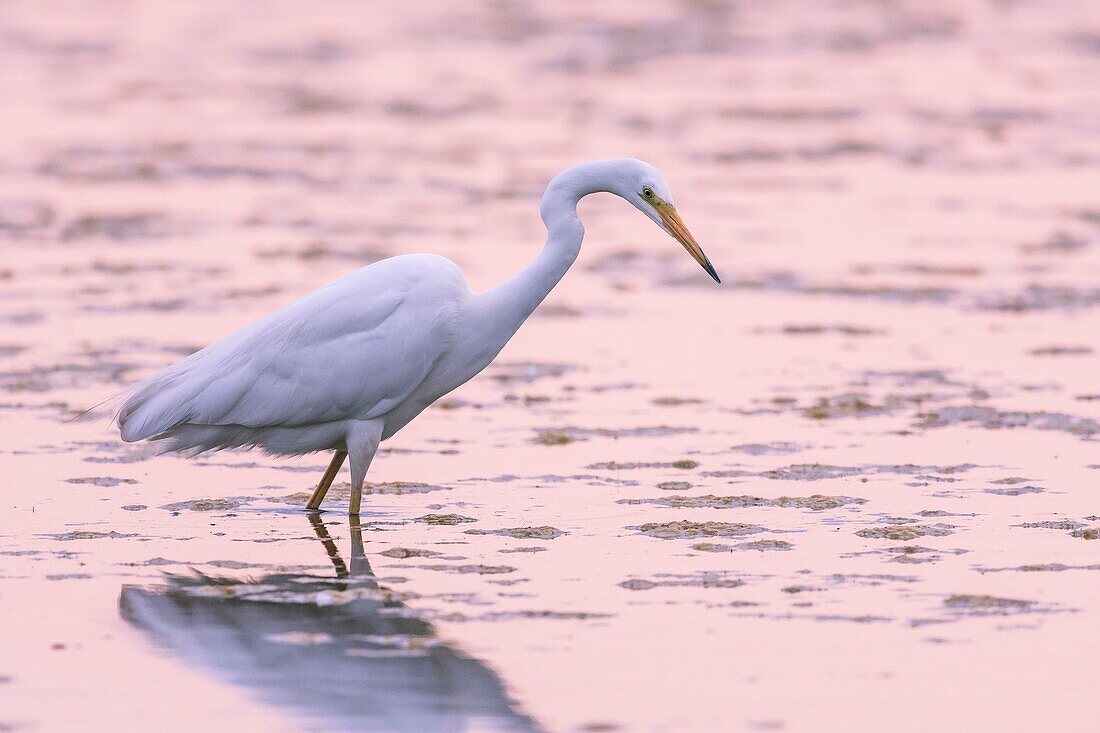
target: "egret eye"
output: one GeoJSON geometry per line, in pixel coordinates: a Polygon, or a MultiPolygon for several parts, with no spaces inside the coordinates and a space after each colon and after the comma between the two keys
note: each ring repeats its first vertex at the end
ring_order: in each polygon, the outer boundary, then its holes
{"type": "Polygon", "coordinates": [[[647,199],[652,199],[654,195],[652,189],[648,187],[644,187],[642,192],[644,197],[647,199]]]}

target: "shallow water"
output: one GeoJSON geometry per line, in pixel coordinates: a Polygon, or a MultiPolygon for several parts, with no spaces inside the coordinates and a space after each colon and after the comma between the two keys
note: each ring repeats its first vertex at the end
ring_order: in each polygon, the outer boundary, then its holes
{"type": "Polygon", "coordinates": [[[1100,18],[1091,2],[655,4],[402,3],[314,3],[305,17],[290,3],[63,4],[47,17],[34,2],[0,7],[0,90],[8,108],[0,149],[0,729],[481,730],[622,731],[1040,729],[1086,730],[1097,657],[1100,393],[1096,332],[1100,284],[1100,18]],[[438,251],[462,265],[475,289],[493,286],[534,256],[543,235],[536,208],[543,183],[566,163],[631,154],[658,164],[676,192],[678,208],[725,280],[718,288],[675,245],[621,202],[596,198],[581,205],[589,237],[577,265],[491,368],[388,441],[372,469],[361,527],[347,524],[347,483],[336,486],[320,523],[301,509],[328,458],[276,459],[242,452],[186,460],[119,443],[102,410],[65,422],[133,381],[358,265],[399,252],[438,251]]]}

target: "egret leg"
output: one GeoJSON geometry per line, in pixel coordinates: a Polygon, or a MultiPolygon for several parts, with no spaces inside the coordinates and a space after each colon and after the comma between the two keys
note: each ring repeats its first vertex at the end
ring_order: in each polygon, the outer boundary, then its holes
{"type": "Polygon", "coordinates": [[[349,515],[355,517],[359,516],[361,503],[363,485],[367,471],[380,443],[384,425],[382,420],[351,421],[346,438],[346,442],[351,465],[351,497],[349,507],[349,515]]]}
{"type": "MultiPolygon", "coordinates": [[[[371,580],[374,574],[366,556],[362,534],[362,527],[358,520],[354,518],[349,522],[351,533],[351,550],[350,577],[360,580],[371,580]]],[[[375,587],[377,583],[372,583],[375,587]]]]}
{"type": "Polygon", "coordinates": [[[349,572],[347,567],[340,555],[336,545],[320,517],[318,513],[310,513],[308,517],[317,537],[322,543],[335,569],[337,577],[342,579],[349,577],[349,572]]]}
{"type": "Polygon", "coordinates": [[[347,451],[337,450],[334,455],[320,482],[307,503],[307,509],[312,510],[318,510],[326,494],[339,471],[344,461],[348,454],[347,451]]]}
{"type": "Polygon", "coordinates": [[[308,519],[317,537],[322,543],[335,569],[337,578],[343,580],[354,579],[367,586],[377,588],[377,583],[366,555],[362,534],[362,526],[356,519],[349,522],[351,537],[351,554],[350,573],[348,566],[341,557],[338,549],[322,519],[318,513],[309,513],[308,519]]]}

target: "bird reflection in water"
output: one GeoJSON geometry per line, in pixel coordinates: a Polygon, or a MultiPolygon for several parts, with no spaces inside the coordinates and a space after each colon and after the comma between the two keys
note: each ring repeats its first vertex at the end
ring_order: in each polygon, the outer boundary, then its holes
{"type": "Polygon", "coordinates": [[[250,581],[199,574],[167,576],[167,585],[153,589],[125,586],[120,596],[121,615],[191,663],[214,669],[233,683],[254,689],[262,699],[308,717],[319,728],[364,731],[535,731],[540,728],[517,710],[499,677],[485,665],[438,640],[430,623],[421,619],[385,588],[379,586],[364,552],[361,526],[352,521],[350,566],[345,563],[321,519],[314,513],[309,518],[335,569],[336,578],[305,574],[274,574],[250,581]]]}

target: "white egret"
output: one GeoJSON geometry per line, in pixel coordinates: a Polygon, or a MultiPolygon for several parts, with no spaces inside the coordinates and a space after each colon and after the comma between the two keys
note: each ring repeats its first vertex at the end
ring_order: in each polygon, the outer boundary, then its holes
{"type": "Polygon", "coordinates": [[[350,457],[352,493],[348,512],[359,514],[364,477],[379,446],[431,404],[473,377],[488,365],[576,260],[585,230],[575,211],[582,196],[607,191],[627,200],[679,242],[717,283],[717,273],[676,212],[667,184],[655,167],[633,158],[585,162],[554,176],[543,195],[540,212],[548,233],[545,246],[533,262],[498,288],[472,293],[460,269],[446,257],[424,254],[403,255],[379,261],[328,284],[131,387],[116,417],[123,441],[166,440],[168,450],[201,452],[242,447],[258,447],[272,454],[293,455],[332,450],[336,453],[307,506],[317,510],[345,458],[350,457]]]}

